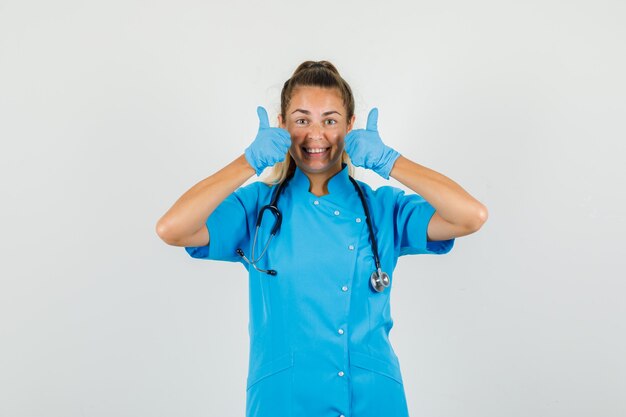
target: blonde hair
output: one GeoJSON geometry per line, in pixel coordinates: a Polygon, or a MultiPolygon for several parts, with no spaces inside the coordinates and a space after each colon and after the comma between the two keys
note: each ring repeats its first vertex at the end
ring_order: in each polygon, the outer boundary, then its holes
{"type": "MultiPolygon", "coordinates": [[[[328,61],[305,61],[297,67],[293,74],[284,84],[281,93],[281,118],[286,121],[286,112],[290,102],[294,89],[299,86],[314,86],[328,88],[336,88],[340,93],[345,107],[347,111],[347,120],[350,120],[354,114],[355,103],[353,94],[351,89],[347,82],[341,77],[336,67],[328,61]]],[[[288,152],[284,161],[275,164],[270,174],[263,182],[269,185],[279,184],[287,178],[291,176],[295,170],[296,164],[288,152]]],[[[348,165],[348,171],[350,176],[354,176],[354,168],[345,149],[342,154],[342,162],[348,165]]]]}

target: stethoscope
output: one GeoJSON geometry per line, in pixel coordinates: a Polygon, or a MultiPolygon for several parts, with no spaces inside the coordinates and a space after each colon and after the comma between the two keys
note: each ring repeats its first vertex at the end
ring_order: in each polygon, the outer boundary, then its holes
{"type": "MultiPolygon", "coordinates": [[[[265,205],[260,209],[256,223],[255,231],[252,248],[252,259],[250,260],[245,256],[243,250],[239,248],[235,251],[239,256],[258,271],[273,276],[277,275],[277,271],[272,269],[265,270],[260,268],[256,265],[264,256],[271,241],[276,234],[280,229],[282,221],[282,214],[278,208],[277,205],[280,194],[293,175],[292,175],[279,184],[275,192],[269,205],[265,205]],[[258,232],[261,224],[263,215],[267,211],[273,214],[275,222],[270,232],[270,236],[260,256],[255,259],[255,252],[258,232]]],[[[388,274],[382,271],[378,254],[378,250],[377,241],[375,237],[368,207],[362,190],[356,180],[349,176],[350,180],[354,186],[358,194],[362,204],[366,218],[376,270],[370,275],[370,283],[373,289],[377,292],[381,292],[390,285],[390,280],[388,274]]]]}

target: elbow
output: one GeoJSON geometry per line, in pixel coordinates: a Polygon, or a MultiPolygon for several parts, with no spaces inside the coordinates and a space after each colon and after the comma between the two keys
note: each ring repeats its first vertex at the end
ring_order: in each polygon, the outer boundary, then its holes
{"type": "Polygon", "coordinates": [[[162,241],[164,241],[166,244],[175,246],[177,243],[177,239],[174,235],[172,231],[173,229],[163,217],[157,223],[155,229],[156,233],[162,241]]]}
{"type": "Polygon", "coordinates": [[[474,211],[473,216],[472,214],[472,219],[468,226],[472,233],[479,231],[486,222],[488,218],[488,212],[487,207],[479,203],[478,207],[474,211]]]}
{"type": "Polygon", "coordinates": [[[459,223],[459,227],[461,227],[462,231],[458,236],[463,236],[471,234],[479,231],[487,220],[488,216],[488,212],[486,207],[479,203],[477,206],[467,212],[465,219],[463,223],[459,223]]]}

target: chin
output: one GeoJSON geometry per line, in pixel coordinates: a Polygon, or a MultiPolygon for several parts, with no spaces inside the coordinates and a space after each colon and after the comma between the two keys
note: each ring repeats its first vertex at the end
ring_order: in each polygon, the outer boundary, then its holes
{"type": "Polygon", "coordinates": [[[316,161],[312,162],[304,160],[299,160],[301,161],[296,161],[298,166],[301,170],[309,173],[316,174],[323,173],[331,171],[340,170],[341,168],[341,160],[331,162],[323,163],[316,161]]]}

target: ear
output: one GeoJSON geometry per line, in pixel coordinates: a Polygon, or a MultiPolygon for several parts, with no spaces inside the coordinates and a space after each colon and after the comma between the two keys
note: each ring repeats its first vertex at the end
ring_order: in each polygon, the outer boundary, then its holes
{"type": "Polygon", "coordinates": [[[278,126],[281,128],[285,129],[285,126],[282,119],[282,115],[280,114],[279,113],[277,117],[278,121],[278,126]]]}
{"type": "Polygon", "coordinates": [[[356,121],[356,117],[357,116],[353,115],[352,116],[349,122],[348,121],[347,132],[350,132],[352,129],[354,125],[355,119],[356,121]]]}

